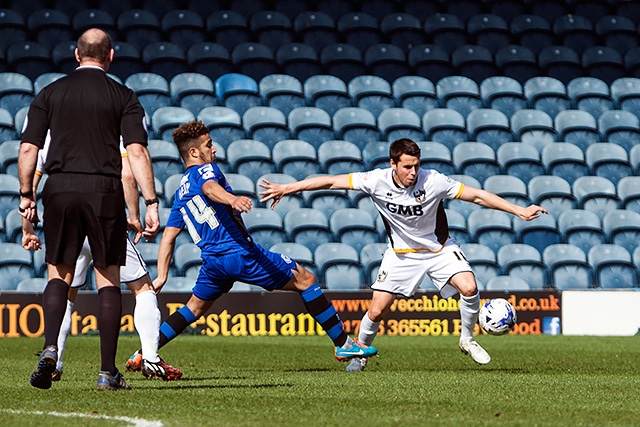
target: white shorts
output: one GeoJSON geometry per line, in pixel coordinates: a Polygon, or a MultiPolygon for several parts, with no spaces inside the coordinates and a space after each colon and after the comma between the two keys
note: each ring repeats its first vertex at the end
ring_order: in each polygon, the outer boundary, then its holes
{"type": "Polygon", "coordinates": [[[472,268],[466,259],[460,247],[455,239],[450,238],[442,250],[436,253],[428,252],[404,253],[397,253],[389,247],[384,254],[378,272],[377,279],[370,288],[408,297],[413,296],[423,280],[424,276],[428,275],[434,284],[440,291],[441,297],[446,298],[455,295],[458,291],[448,283],[451,277],[458,273],[468,271],[472,272],[472,268]]]}
{"type": "MultiPolygon", "coordinates": [[[[120,278],[122,283],[128,283],[139,279],[148,273],[146,266],[141,255],[129,237],[127,235],[127,246],[126,261],[125,265],[120,268],[120,278]]],[[[81,252],[77,260],[73,280],[71,286],[75,288],[84,286],[86,280],[86,275],[89,265],[93,259],[87,237],[85,239],[81,252]]]]}

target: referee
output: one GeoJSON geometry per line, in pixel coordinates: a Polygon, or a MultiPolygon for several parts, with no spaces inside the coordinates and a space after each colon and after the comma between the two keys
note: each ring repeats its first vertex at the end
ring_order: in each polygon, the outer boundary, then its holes
{"type": "Polygon", "coordinates": [[[45,87],[35,98],[30,107],[19,153],[18,170],[20,185],[20,212],[28,221],[37,222],[35,199],[32,185],[38,152],[43,147],[47,133],[50,128],[51,141],[44,168],[49,176],[42,194],[44,209],[43,223],[49,279],[43,294],[44,330],[45,342],[39,360],[30,377],[31,386],[48,390],[51,386],[51,375],[55,369],[57,358],[57,339],[65,311],[68,291],[73,277],[76,261],[86,236],[89,242],[94,262],[98,292],[98,325],[100,332],[101,368],[98,379],[98,390],[130,389],[115,365],[121,314],[120,267],[125,264],[127,223],[121,173],[120,135],[123,139],[133,173],[148,207],[145,219],[147,231],[157,231],[159,226],[158,209],[144,123],[144,111],[133,91],[106,75],[114,53],[109,35],[98,29],[89,29],[80,36],[75,53],[79,66],[73,73],[45,87]]]}

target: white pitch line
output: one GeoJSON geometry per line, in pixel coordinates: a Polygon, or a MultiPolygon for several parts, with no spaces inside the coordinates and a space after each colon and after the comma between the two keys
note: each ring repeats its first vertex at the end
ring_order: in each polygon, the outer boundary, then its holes
{"type": "Polygon", "coordinates": [[[161,421],[148,420],[137,418],[114,416],[100,415],[77,413],[44,412],[42,411],[32,411],[10,410],[0,409],[0,412],[4,412],[14,414],[42,415],[59,417],[64,418],[77,418],[100,419],[107,420],[122,421],[136,427],[162,427],[163,425],[161,421]]]}

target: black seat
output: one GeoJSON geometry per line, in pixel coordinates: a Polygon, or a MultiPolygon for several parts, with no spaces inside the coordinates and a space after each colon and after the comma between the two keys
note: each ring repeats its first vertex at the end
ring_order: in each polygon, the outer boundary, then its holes
{"type": "Polygon", "coordinates": [[[206,27],[209,39],[224,46],[227,50],[232,51],[237,44],[250,41],[251,37],[247,19],[241,14],[235,11],[229,10],[216,10],[207,17],[206,23],[206,27]]]}
{"type": "Polygon", "coordinates": [[[236,0],[230,1],[228,3],[230,9],[239,13],[248,18],[254,14],[264,9],[265,1],[263,0],[236,0]]]}
{"type": "Polygon", "coordinates": [[[424,29],[434,44],[441,47],[450,53],[459,46],[469,43],[470,39],[463,23],[457,16],[449,14],[438,13],[428,18],[424,21],[424,29]]]}
{"type": "Polygon", "coordinates": [[[536,55],[545,47],[557,44],[555,34],[551,28],[551,24],[541,16],[533,15],[521,15],[514,18],[510,24],[510,29],[516,40],[519,44],[532,50],[536,55]]]}
{"type": "Polygon", "coordinates": [[[473,39],[476,45],[482,46],[487,49],[493,54],[499,49],[512,43],[512,36],[506,21],[499,16],[490,14],[479,14],[471,17],[467,23],[467,30],[473,39]]]}
{"type": "Polygon", "coordinates": [[[540,70],[535,53],[531,50],[524,46],[516,45],[510,45],[500,48],[495,54],[495,61],[496,65],[501,71],[504,76],[513,78],[522,84],[530,78],[535,76],[540,75],[540,70]]]}
{"type": "Polygon", "coordinates": [[[12,71],[22,74],[28,77],[33,81],[41,74],[55,72],[55,67],[50,57],[49,50],[47,47],[37,42],[27,41],[18,41],[13,43],[8,47],[6,55],[7,63],[12,71]]]}
{"type": "Polygon", "coordinates": [[[393,81],[399,77],[409,75],[411,71],[404,52],[401,48],[393,44],[375,44],[368,47],[364,54],[364,61],[369,70],[369,73],[383,78],[389,82],[393,81]]]}
{"type": "Polygon", "coordinates": [[[58,72],[69,74],[73,72],[78,65],[75,56],[75,51],[77,43],[74,41],[66,41],[58,43],[54,46],[51,52],[51,56],[58,72]]]}
{"type": "Polygon", "coordinates": [[[471,78],[477,83],[481,83],[484,79],[497,74],[497,69],[491,53],[488,49],[477,45],[462,45],[454,50],[451,56],[451,61],[456,70],[457,74],[471,78]]]}
{"type": "Polygon", "coordinates": [[[57,43],[64,41],[71,40],[74,38],[72,30],[70,18],[64,12],[53,9],[36,9],[27,17],[27,26],[35,40],[51,50],[57,43]]]}
{"type": "Polygon", "coordinates": [[[601,17],[596,23],[595,28],[596,32],[602,41],[603,45],[614,49],[623,56],[628,51],[638,46],[640,42],[640,36],[637,31],[634,23],[629,17],[614,15],[607,15],[601,17]]]}
{"type": "Polygon", "coordinates": [[[188,66],[194,71],[205,75],[215,81],[219,77],[225,74],[232,72],[233,67],[228,50],[222,44],[211,42],[198,42],[190,46],[186,53],[187,61],[188,66]]]}
{"type": "Polygon", "coordinates": [[[345,42],[354,46],[363,53],[367,48],[373,44],[382,42],[382,34],[377,19],[371,15],[363,12],[352,12],[342,15],[336,22],[338,31],[341,35],[345,42]]]}
{"type": "Polygon", "coordinates": [[[274,51],[283,44],[292,42],[294,38],[292,23],[288,16],[281,12],[269,10],[263,10],[252,15],[249,22],[251,30],[259,42],[265,45],[274,51]]]}
{"type": "Polygon", "coordinates": [[[284,14],[293,22],[296,17],[300,14],[305,12],[309,10],[311,6],[315,6],[315,2],[302,2],[298,0],[274,0],[272,9],[284,14]]]}
{"type": "Polygon", "coordinates": [[[125,10],[117,16],[117,24],[121,39],[134,45],[141,50],[148,44],[162,40],[162,32],[158,18],[156,15],[148,10],[137,9],[125,10]]]}
{"type": "Polygon", "coordinates": [[[162,30],[167,40],[179,46],[185,50],[195,43],[204,41],[206,36],[206,32],[203,18],[198,14],[190,10],[179,9],[172,10],[162,16],[161,24],[162,30]]]}
{"type": "Polygon", "coordinates": [[[553,23],[553,29],[562,45],[572,49],[580,55],[588,47],[598,44],[598,38],[591,22],[585,17],[577,15],[565,15],[557,18],[553,23]]]}
{"type": "Polygon", "coordinates": [[[9,9],[0,9],[0,49],[1,55],[3,55],[7,47],[14,42],[27,40],[28,34],[26,23],[23,15],[15,10],[9,9]]]}
{"type": "Polygon", "coordinates": [[[339,42],[339,35],[333,18],[329,15],[325,13],[317,11],[305,11],[298,14],[293,21],[293,26],[297,37],[304,43],[309,45],[314,48],[317,53],[328,44],[339,42]]]}
{"type": "Polygon", "coordinates": [[[280,46],[275,53],[276,60],[282,73],[287,74],[296,78],[301,82],[314,75],[322,74],[322,65],[315,49],[310,45],[303,43],[287,43],[280,46]]]}
{"type": "Polygon", "coordinates": [[[317,4],[317,10],[327,14],[337,21],[342,15],[356,11],[358,5],[356,2],[352,2],[340,0],[319,0],[317,4]]]}
{"type": "Polygon", "coordinates": [[[401,48],[406,53],[414,46],[427,43],[428,39],[426,33],[423,29],[420,21],[416,16],[406,13],[397,12],[386,15],[381,20],[380,27],[383,33],[387,38],[390,43],[401,48]]]}
{"type": "Polygon", "coordinates": [[[443,77],[454,75],[454,69],[451,63],[449,53],[443,48],[435,44],[424,44],[415,46],[409,51],[408,57],[408,61],[413,70],[413,74],[426,78],[435,83],[443,77]]]}
{"type": "Polygon", "coordinates": [[[438,0],[408,0],[402,2],[404,12],[415,16],[422,22],[429,17],[439,12],[440,10],[441,2],[438,0]]]}
{"type": "Polygon", "coordinates": [[[139,49],[133,44],[125,42],[116,41],[113,45],[114,51],[114,57],[109,69],[110,73],[115,75],[124,81],[132,74],[143,72],[145,67],[141,57],[139,49]]]}
{"type": "Polygon", "coordinates": [[[557,18],[569,14],[569,8],[566,0],[524,0],[529,5],[531,14],[539,16],[550,22],[554,22],[557,18]]]}
{"type": "Polygon", "coordinates": [[[169,42],[160,41],[148,43],[141,52],[142,59],[145,64],[147,71],[160,75],[169,80],[174,76],[188,71],[188,67],[185,56],[184,50],[176,44],[169,42]]]}
{"type": "Polygon", "coordinates": [[[576,15],[583,16],[595,25],[600,18],[611,13],[610,4],[618,2],[594,0],[568,0],[568,4],[572,7],[572,13],[576,15]]]}
{"type": "Polygon", "coordinates": [[[538,63],[547,76],[556,78],[561,81],[566,85],[572,79],[583,76],[583,68],[578,53],[566,46],[555,45],[546,47],[541,50],[538,56],[538,63]]]}
{"type": "Polygon", "coordinates": [[[593,46],[586,49],[582,55],[582,64],[585,69],[585,73],[589,76],[601,79],[609,85],[616,79],[626,76],[626,70],[622,57],[619,52],[612,48],[604,46],[593,46]]]}
{"type": "Polygon", "coordinates": [[[236,72],[249,76],[255,80],[258,81],[267,75],[278,73],[278,65],[276,61],[272,50],[267,46],[261,43],[245,42],[237,45],[231,52],[231,59],[236,72]]]}
{"type": "Polygon", "coordinates": [[[74,14],[71,23],[73,31],[76,37],[78,36],[88,29],[93,28],[99,28],[112,36],[112,40],[117,40],[118,37],[116,23],[114,17],[107,11],[96,9],[83,9],[74,14]]]}
{"type": "Polygon", "coordinates": [[[337,77],[345,82],[349,82],[354,77],[365,74],[366,68],[360,50],[351,44],[343,43],[336,43],[325,46],[320,53],[320,60],[324,67],[326,73],[337,77]]]}
{"type": "Polygon", "coordinates": [[[385,17],[400,11],[399,10],[399,6],[401,2],[394,0],[369,0],[361,3],[360,8],[361,11],[370,15],[377,19],[379,23],[385,17]]]}

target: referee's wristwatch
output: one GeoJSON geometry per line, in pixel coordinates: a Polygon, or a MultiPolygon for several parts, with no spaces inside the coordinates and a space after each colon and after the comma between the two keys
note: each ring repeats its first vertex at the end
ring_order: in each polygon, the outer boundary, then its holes
{"type": "Polygon", "coordinates": [[[20,190],[19,195],[21,197],[32,199],[33,199],[33,190],[25,191],[20,190]]]}
{"type": "Polygon", "coordinates": [[[153,204],[159,204],[159,200],[156,196],[156,198],[150,199],[145,199],[145,206],[149,206],[153,204]]]}

